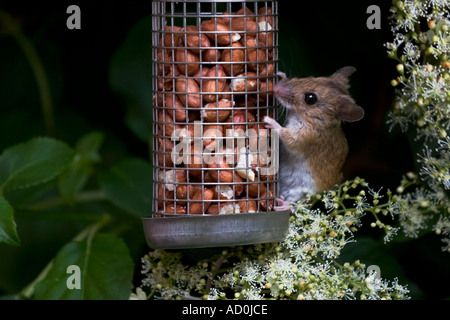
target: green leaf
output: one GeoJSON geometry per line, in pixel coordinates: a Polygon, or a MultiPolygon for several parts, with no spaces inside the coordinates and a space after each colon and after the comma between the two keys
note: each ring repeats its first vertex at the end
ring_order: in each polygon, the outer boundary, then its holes
{"type": "Polygon", "coordinates": [[[140,159],[127,159],[100,176],[99,184],[106,194],[108,199],[117,206],[125,211],[138,217],[147,216],[151,213],[152,197],[152,169],[150,164],[140,159]]]}
{"type": "Polygon", "coordinates": [[[55,257],[52,266],[43,280],[36,284],[35,289],[34,299],[43,300],[80,300],[78,299],[91,300],[128,299],[132,289],[133,263],[130,257],[128,249],[122,240],[111,234],[98,234],[90,241],[73,241],[64,246],[55,257]],[[76,271],[67,270],[69,266],[75,266],[79,267],[79,279],[76,276],[76,271]],[[79,289],[75,288],[69,289],[68,284],[76,284],[78,280],[80,285],[79,289]]]}
{"type": "Polygon", "coordinates": [[[8,202],[3,196],[0,196],[0,243],[4,243],[16,246],[20,245],[20,241],[16,229],[16,225],[14,219],[13,209],[8,202]]]}
{"type": "Polygon", "coordinates": [[[148,143],[152,133],[152,107],[151,52],[151,42],[149,41],[148,32],[151,28],[151,18],[147,17],[138,22],[131,30],[122,45],[112,57],[110,67],[110,84],[113,90],[123,98],[127,107],[126,123],[133,133],[144,142],[148,143]]]}
{"type": "Polygon", "coordinates": [[[48,138],[36,138],[6,149],[0,156],[0,191],[9,191],[34,185],[46,182],[56,177],[60,172],[69,162],[73,156],[73,151],[65,144],[56,140],[48,138]]]}
{"type": "Polygon", "coordinates": [[[61,173],[58,178],[58,188],[61,195],[64,200],[69,203],[73,203],[74,197],[85,185],[89,177],[93,171],[93,166],[101,160],[98,151],[103,141],[104,135],[98,132],[92,132],[82,137],[77,143],[75,149],[77,153],[74,157],[71,162],[61,173]]]}

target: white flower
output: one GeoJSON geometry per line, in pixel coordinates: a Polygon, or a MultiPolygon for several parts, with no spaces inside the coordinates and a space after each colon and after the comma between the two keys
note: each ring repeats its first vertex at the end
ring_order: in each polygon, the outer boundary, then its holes
{"type": "Polygon", "coordinates": [[[415,62],[420,58],[421,54],[418,46],[411,42],[407,42],[405,45],[404,50],[404,54],[410,62],[415,62]]]}
{"type": "Polygon", "coordinates": [[[147,300],[147,298],[146,294],[142,289],[141,287],[137,287],[136,289],[136,293],[131,293],[129,299],[130,300],[147,300]]]}

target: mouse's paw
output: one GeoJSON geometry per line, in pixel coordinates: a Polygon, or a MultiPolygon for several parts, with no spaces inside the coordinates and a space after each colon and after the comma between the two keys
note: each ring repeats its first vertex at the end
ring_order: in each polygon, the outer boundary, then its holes
{"type": "Polygon", "coordinates": [[[275,200],[276,204],[274,207],[274,210],[277,211],[286,211],[290,210],[292,213],[294,210],[294,208],[290,206],[284,201],[284,196],[280,196],[280,198],[276,198],[275,200]]]}
{"type": "Polygon", "coordinates": [[[263,119],[266,124],[265,127],[269,129],[280,129],[282,128],[280,124],[274,119],[268,116],[265,116],[264,119],[263,119]]]}
{"type": "Polygon", "coordinates": [[[280,71],[275,74],[283,79],[281,80],[286,80],[287,78],[286,74],[283,72],[280,71]]]}

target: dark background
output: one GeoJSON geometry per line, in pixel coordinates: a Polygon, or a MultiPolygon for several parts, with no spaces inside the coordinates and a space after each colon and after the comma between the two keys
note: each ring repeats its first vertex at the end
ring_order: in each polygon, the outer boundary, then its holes
{"type": "MultiPolygon", "coordinates": [[[[385,123],[387,111],[391,108],[394,91],[388,83],[396,76],[395,62],[387,58],[384,44],[392,39],[388,19],[391,1],[292,1],[280,0],[279,4],[280,54],[279,68],[289,76],[328,76],[341,67],[351,65],[358,69],[351,79],[351,93],[357,103],[364,108],[366,115],[360,122],[343,125],[351,148],[345,170],[346,178],[364,177],[376,191],[381,187],[395,190],[403,174],[415,169],[414,147],[406,136],[396,129],[390,133],[385,123]],[[381,30],[369,30],[366,26],[367,6],[377,4],[382,10],[381,30]]],[[[81,135],[92,129],[106,132],[102,166],[108,167],[124,157],[134,156],[149,159],[148,144],[137,137],[124,121],[127,111],[126,102],[110,88],[110,59],[123,43],[134,24],[151,14],[151,1],[95,1],[0,1],[0,8],[19,20],[25,34],[32,39],[49,72],[55,106],[56,130],[54,136],[71,144],[81,135]],[[72,3],[81,7],[81,30],[67,30],[66,25],[66,9],[72,3]]],[[[8,37],[7,31],[0,26],[0,149],[45,133],[38,97],[29,68],[20,56],[20,50],[14,51],[15,42],[8,37]]],[[[450,283],[448,254],[440,251],[441,244],[439,238],[431,234],[417,240],[386,245],[386,252],[398,266],[393,272],[401,271],[403,284],[411,280],[415,298],[440,299],[448,296],[448,290],[438,284],[450,283]],[[431,280],[423,274],[438,275],[443,278],[431,280]]],[[[362,238],[361,243],[366,245],[362,253],[368,261],[377,264],[380,253],[371,257],[371,241],[362,238]]],[[[392,261],[388,258],[381,275],[390,276],[389,266],[392,261]]],[[[148,41],[151,41],[151,30],[148,30],[148,41]]]]}

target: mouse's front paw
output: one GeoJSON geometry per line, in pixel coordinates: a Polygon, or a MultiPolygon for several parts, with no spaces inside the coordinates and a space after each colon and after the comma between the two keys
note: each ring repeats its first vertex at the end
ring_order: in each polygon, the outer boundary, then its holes
{"type": "Polygon", "coordinates": [[[281,198],[277,198],[275,199],[276,205],[274,206],[274,210],[277,211],[286,211],[291,210],[289,211],[294,212],[294,208],[290,206],[284,201],[284,197],[282,196],[279,197],[281,198]]]}
{"type": "Polygon", "coordinates": [[[268,116],[265,116],[264,119],[263,119],[266,124],[265,127],[269,129],[280,129],[282,128],[280,124],[274,119],[268,116]]]}

